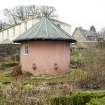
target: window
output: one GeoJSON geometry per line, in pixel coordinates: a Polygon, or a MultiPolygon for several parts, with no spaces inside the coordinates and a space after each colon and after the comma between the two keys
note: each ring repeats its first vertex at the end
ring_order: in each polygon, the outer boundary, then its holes
{"type": "Polygon", "coordinates": [[[24,55],[28,55],[28,45],[26,45],[23,47],[23,51],[24,55]]]}

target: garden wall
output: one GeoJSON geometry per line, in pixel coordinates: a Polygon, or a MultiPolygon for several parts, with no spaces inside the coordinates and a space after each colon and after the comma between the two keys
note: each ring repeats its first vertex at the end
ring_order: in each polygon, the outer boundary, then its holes
{"type": "Polygon", "coordinates": [[[10,63],[8,62],[14,62],[19,60],[19,46],[21,45],[17,44],[0,44],[0,65],[4,64],[2,63],[8,63],[6,62],[10,63]]]}

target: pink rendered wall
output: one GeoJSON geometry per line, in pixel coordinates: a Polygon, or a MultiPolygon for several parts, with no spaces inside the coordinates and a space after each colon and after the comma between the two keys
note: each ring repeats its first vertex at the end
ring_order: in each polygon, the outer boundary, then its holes
{"type": "Polygon", "coordinates": [[[33,73],[34,75],[41,74],[49,74],[64,73],[68,71],[70,62],[70,51],[69,42],[65,41],[35,41],[33,42],[29,42],[22,44],[20,54],[20,64],[22,65],[22,69],[23,71],[27,71],[33,73]],[[23,51],[22,50],[24,46],[25,45],[27,44],[29,47],[29,51],[28,55],[24,55],[23,51]],[[34,65],[34,70],[33,68],[34,65]]]}

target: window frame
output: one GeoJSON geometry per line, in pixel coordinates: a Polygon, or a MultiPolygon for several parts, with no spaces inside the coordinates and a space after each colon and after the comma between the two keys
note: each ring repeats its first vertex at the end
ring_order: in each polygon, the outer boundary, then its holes
{"type": "Polygon", "coordinates": [[[30,45],[26,44],[24,45],[23,46],[23,50],[22,51],[23,55],[28,55],[29,53],[29,46],[30,45]]]}

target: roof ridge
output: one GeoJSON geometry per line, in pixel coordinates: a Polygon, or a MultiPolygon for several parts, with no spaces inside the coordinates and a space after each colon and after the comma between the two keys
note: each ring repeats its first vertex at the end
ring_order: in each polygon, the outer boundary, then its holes
{"type": "MultiPolygon", "coordinates": [[[[72,37],[68,34],[70,33],[68,33],[61,28],[59,27],[55,24],[49,19],[48,19],[55,27],[59,29],[64,33],[67,33],[65,35],[71,38],[72,37]]],[[[57,29],[57,31],[58,31],[58,30],[57,29]]]]}
{"type": "Polygon", "coordinates": [[[58,30],[52,25],[56,25],[48,19],[48,21],[57,32],[59,34],[58,30]]]}
{"type": "MultiPolygon", "coordinates": [[[[38,33],[43,22],[43,20],[42,20],[39,22],[40,24],[35,34],[35,36],[37,36],[37,32],[38,33]]],[[[33,25],[36,26],[38,24],[33,25]]]]}
{"type": "Polygon", "coordinates": [[[61,21],[59,19],[55,19],[51,18],[49,19],[54,22],[54,21],[65,25],[70,26],[71,26],[71,25],[61,21]]]}
{"type": "Polygon", "coordinates": [[[48,32],[47,27],[46,18],[45,20],[45,23],[46,33],[48,37],[48,32]]]}
{"type": "Polygon", "coordinates": [[[78,28],[82,31],[86,31],[92,33],[98,33],[96,32],[95,32],[85,29],[81,27],[78,28]]]}

